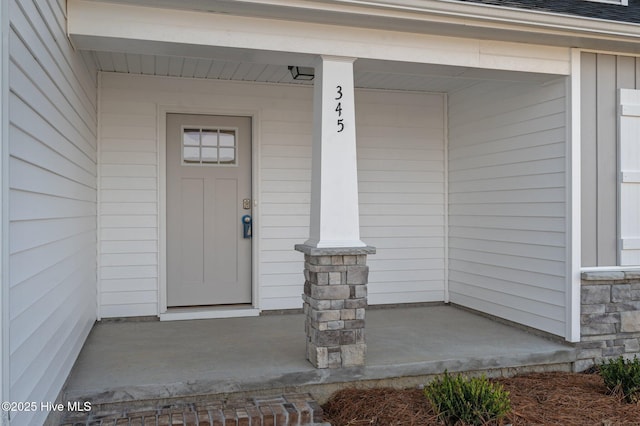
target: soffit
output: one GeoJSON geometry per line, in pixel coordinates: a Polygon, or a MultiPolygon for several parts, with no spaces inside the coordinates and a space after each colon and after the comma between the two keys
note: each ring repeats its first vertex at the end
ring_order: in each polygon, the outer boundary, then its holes
{"type": "MultiPolygon", "coordinates": [[[[138,75],[150,75],[252,82],[305,85],[311,86],[313,82],[293,80],[286,65],[280,64],[201,58],[109,52],[82,51],[85,60],[93,62],[99,71],[138,75]]],[[[499,71],[461,67],[428,65],[366,60],[357,60],[354,66],[354,78],[356,87],[374,89],[433,92],[454,92],[486,80],[519,81],[542,83],[559,78],[557,76],[531,73],[499,71]]]]}

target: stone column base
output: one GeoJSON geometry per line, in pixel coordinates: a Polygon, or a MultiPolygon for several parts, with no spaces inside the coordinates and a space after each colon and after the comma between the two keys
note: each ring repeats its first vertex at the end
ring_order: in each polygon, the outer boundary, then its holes
{"type": "Polygon", "coordinates": [[[296,245],[295,249],[305,254],[305,280],[303,296],[307,342],[307,359],[317,368],[337,368],[364,365],[366,354],[365,329],[365,310],[367,303],[368,266],[366,264],[366,255],[375,253],[374,247],[339,248],[317,248],[305,245],[296,245]]]}

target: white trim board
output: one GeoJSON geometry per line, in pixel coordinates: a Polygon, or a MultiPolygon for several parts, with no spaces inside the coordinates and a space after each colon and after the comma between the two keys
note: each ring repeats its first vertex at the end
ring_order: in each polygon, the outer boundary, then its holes
{"type": "Polygon", "coordinates": [[[448,153],[449,147],[449,137],[448,133],[449,129],[448,116],[448,94],[443,94],[443,108],[445,112],[443,115],[444,137],[444,219],[444,303],[450,303],[449,284],[449,157],[448,153]]]}
{"type": "MultiPolygon", "coordinates": [[[[0,400],[5,401],[10,401],[10,339],[9,326],[10,322],[9,309],[9,228],[9,170],[8,166],[9,158],[9,56],[9,2],[1,2],[0,8],[0,125],[0,245],[0,366],[0,400]]],[[[0,415],[0,424],[9,424],[9,411],[1,410],[0,415]]]]}
{"type": "Polygon", "coordinates": [[[582,267],[579,272],[609,272],[630,271],[640,271],[640,266],[611,266],[605,267],[600,266],[596,267],[582,267]]]}
{"type": "Polygon", "coordinates": [[[580,294],[581,290],[581,249],[582,245],[581,238],[581,113],[581,87],[580,60],[582,52],[578,49],[573,49],[571,53],[572,60],[571,65],[572,70],[569,84],[568,109],[570,116],[567,125],[568,132],[567,153],[567,220],[569,224],[567,231],[567,299],[566,303],[567,317],[566,340],[572,342],[579,342],[581,337],[580,324],[581,302],[580,294]]]}
{"type": "Polygon", "coordinates": [[[102,187],[101,158],[102,137],[101,134],[101,111],[102,73],[98,71],[97,76],[97,136],[96,159],[97,163],[96,172],[96,180],[97,184],[96,191],[96,252],[96,278],[97,282],[96,291],[96,320],[100,322],[101,318],[102,279],[101,281],[101,256],[102,252],[100,235],[101,225],[101,209],[102,187]]]}
{"type": "Polygon", "coordinates": [[[234,308],[222,308],[210,308],[206,309],[190,308],[181,308],[179,309],[173,308],[159,315],[160,321],[192,320],[205,319],[235,318],[244,317],[255,317],[260,315],[260,309],[234,308]]]}

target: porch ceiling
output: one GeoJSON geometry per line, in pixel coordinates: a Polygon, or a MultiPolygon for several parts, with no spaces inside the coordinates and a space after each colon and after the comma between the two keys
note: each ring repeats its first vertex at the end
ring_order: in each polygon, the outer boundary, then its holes
{"type": "MultiPolygon", "coordinates": [[[[93,62],[99,71],[125,73],[136,75],[148,75],[258,82],[269,83],[312,85],[313,81],[303,81],[293,80],[286,65],[222,59],[155,55],[100,51],[83,51],[86,61],[93,62]]],[[[355,62],[354,71],[355,85],[359,88],[435,92],[454,92],[487,80],[545,82],[559,78],[555,75],[489,70],[463,67],[379,61],[361,59],[355,62]]],[[[293,59],[290,65],[307,65],[309,58],[300,58],[299,62],[293,59]]]]}

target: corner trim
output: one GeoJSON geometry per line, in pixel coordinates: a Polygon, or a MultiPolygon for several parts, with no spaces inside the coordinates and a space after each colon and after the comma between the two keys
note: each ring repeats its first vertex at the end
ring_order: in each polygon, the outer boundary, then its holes
{"type": "MultiPolygon", "coordinates": [[[[9,204],[9,105],[8,97],[9,89],[9,2],[2,1],[0,5],[0,148],[0,344],[0,400],[5,401],[10,401],[10,347],[9,332],[10,328],[9,301],[9,204]]],[[[9,424],[10,412],[2,410],[0,414],[0,424],[9,424]]]]}
{"type": "Polygon", "coordinates": [[[567,179],[568,199],[567,218],[569,229],[567,229],[567,273],[566,312],[566,340],[570,342],[579,342],[581,338],[581,324],[580,320],[581,310],[581,234],[582,230],[581,221],[581,49],[571,49],[570,103],[568,108],[570,112],[570,120],[568,132],[569,137],[567,145],[567,179]]]}

